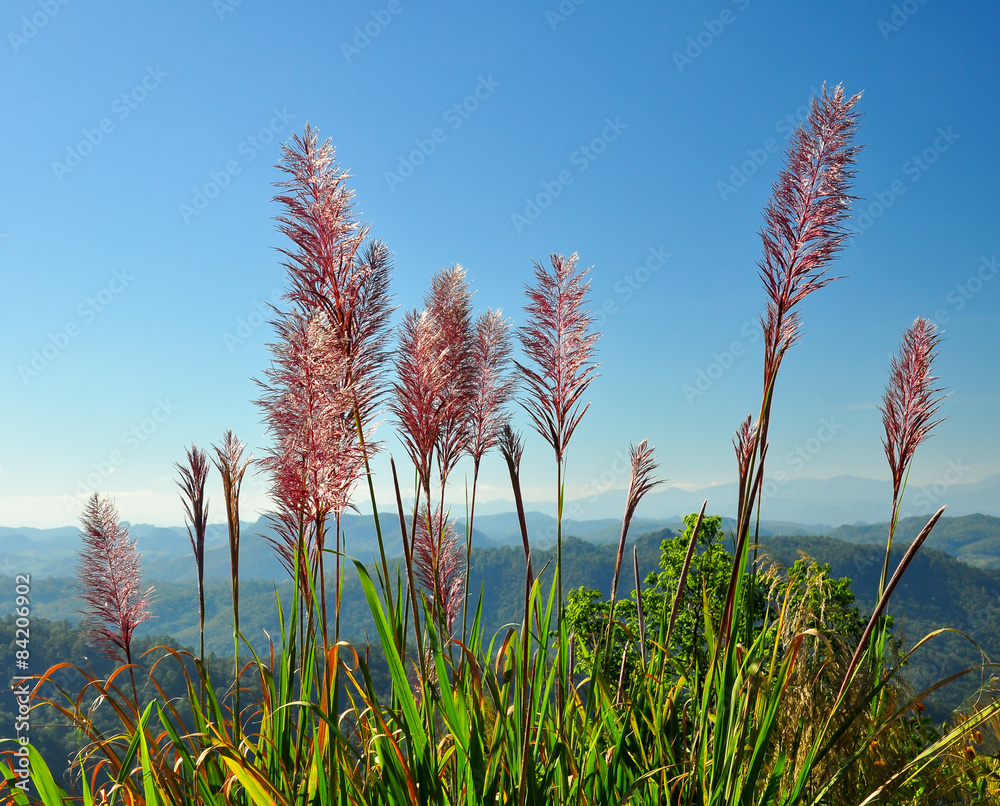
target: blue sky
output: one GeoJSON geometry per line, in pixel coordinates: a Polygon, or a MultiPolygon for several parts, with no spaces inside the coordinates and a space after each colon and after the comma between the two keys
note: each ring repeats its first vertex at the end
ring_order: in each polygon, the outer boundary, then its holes
{"type": "MultiPolygon", "coordinates": [[[[257,451],[266,444],[252,381],[267,366],[269,329],[258,310],[283,291],[272,198],[280,144],[308,121],[331,139],[356,191],[356,210],[395,253],[395,302],[403,309],[417,305],[434,271],[458,262],[467,268],[480,308],[499,307],[518,324],[533,259],[576,251],[592,272],[592,302],[601,322],[601,376],[592,387],[592,405],[570,447],[567,496],[579,499],[587,485],[625,486],[615,455],[644,437],[657,447],[662,475],[672,483],[700,487],[734,480],[731,431],[759,402],[761,343],[755,327],[764,299],[756,271],[761,217],[788,133],[824,81],[864,93],[854,238],[833,270],[843,277],[803,305],[804,337],[787,358],[777,387],[770,468],[794,476],[887,478],[877,404],[900,333],[917,315],[937,319],[945,331],[937,372],[952,393],[943,407],[948,419],[916,457],[912,480],[932,484],[953,460],[970,468],[964,482],[1000,473],[998,214],[997,6],[988,2],[674,2],[423,3],[410,0],[282,4],[261,0],[118,4],[72,0],[11,0],[0,15],[3,108],[0,213],[0,407],[0,524],[46,526],[76,523],[81,498],[94,489],[114,495],[126,520],[180,524],[173,465],[192,441],[206,447],[231,427],[257,451]],[[805,444],[823,447],[790,460],[805,444]]],[[[529,434],[524,468],[528,499],[553,499],[552,452],[529,434]]],[[[485,465],[481,500],[509,498],[502,462],[493,456],[485,465]]],[[[266,480],[248,481],[245,516],[266,510],[266,480]]],[[[388,416],[378,434],[400,458],[388,416]]],[[[378,462],[376,485],[390,505],[384,461],[378,462]]],[[[214,516],[222,515],[221,498],[213,481],[214,516]]]]}

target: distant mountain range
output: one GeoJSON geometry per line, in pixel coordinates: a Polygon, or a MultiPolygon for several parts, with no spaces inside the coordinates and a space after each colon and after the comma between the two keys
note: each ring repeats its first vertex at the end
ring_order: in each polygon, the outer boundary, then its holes
{"type": "MultiPolygon", "coordinates": [[[[0,576],[28,573],[41,577],[73,577],[80,545],[79,530],[73,527],[46,529],[0,527],[0,576]]],[[[161,581],[179,582],[195,579],[195,569],[189,536],[183,527],[159,527],[147,524],[130,524],[129,531],[141,553],[145,577],[161,581]]],[[[255,523],[246,522],[241,525],[241,576],[246,579],[284,579],[287,575],[276,559],[270,541],[279,539],[267,518],[263,517],[255,523]]],[[[475,515],[473,545],[478,548],[521,546],[522,540],[516,513],[475,515]]],[[[345,515],[342,520],[343,548],[351,556],[368,562],[379,549],[374,519],[371,515],[345,515]]],[[[578,520],[566,518],[563,522],[563,534],[594,544],[617,542],[621,531],[621,518],[578,520]]],[[[230,560],[227,528],[222,525],[211,525],[206,535],[205,574],[207,579],[230,577],[230,560]]],[[[556,518],[539,512],[527,512],[526,521],[533,548],[546,548],[556,543],[556,518]]],[[[379,513],[387,556],[394,557],[403,555],[397,513],[379,513]]],[[[637,518],[632,522],[630,534],[635,536],[665,529],[681,529],[683,519],[676,517],[659,519],[637,518]]],[[[824,533],[799,524],[763,521],[760,535],[814,535],[824,533]]],[[[334,548],[335,535],[328,535],[328,547],[334,548]]],[[[465,520],[457,521],[459,531],[465,533],[465,520]]],[[[731,519],[726,519],[727,528],[733,526],[731,519]]]]}
{"type": "MultiPolygon", "coordinates": [[[[803,478],[784,481],[766,480],[763,486],[764,498],[761,516],[770,523],[784,522],[796,525],[797,534],[822,534],[842,524],[880,523],[889,520],[891,504],[891,482],[845,475],[827,479],[803,478]]],[[[955,463],[942,471],[941,481],[925,486],[910,485],[906,490],[901,515],[905,517],[925,515],[929,517],[940,505],[948,505],[948,516],[979,514],[1000,516],[1000,474],[972,483],[960,481],[968,468],[955,463]]],[[[693,491],[686,491],[677,487],[655,488],[642,501],[637,514],[643,518],[676,522],[685,514],[699,510],[703,500],[708,499],[708,512],[735,518],[738,490],[735,482],[693,491]]],[[[583,500],[567,502],[565,514],[570,518],[590,520],[621,517],[625,498],[625,490],[609,490],[583,500]]],[[[511,509],[510,502],[489,502],[477,507],[479,512],[496,512],[511,509]]],[[[526,503],[526,508],[554,515],[554,505],[544,502],[526,503]]]]}
{"type": "MultiPolygon", "coordinates": [[[[800,519],[761,520],[760,537],[828,535],[850,543],[885,542],[887,527],[885,523],[824,526],[805,515],[807,510],[833,513],[833,504],[819,504],[821,494],[885,486],[886,499],[879,504],[883,510],[890,494],[888,483],[845,477],[836,479],[790,482],[780,490],[787,500],[779,506],[777,496],[764,502],[765,513],[792,513],[801,506],[800,519]]],[[[978,493],[983,504],[1000,489],[985,482],[975,485],[953,485],[940,499],[949,501],[949,509],[928,543],[976,567],[1000,569],[1000,520],[983,510],[970,517],[961,517],[967,501],[975,501],[978,493]]],[[[26,572],[42,577],[73,577],[80,541],[77,527],[45,529],[0,527],[0,577],[26,572]]],[[[137,540],[147,578],[175,582],[193,580],[195,572],[189,539],[185,528],[132,524],[129,534],[137,540]]],[[[672,489],[647,495],[629,532],[635,537],[660,530],[677,531],[682,527],[682,514],[698,510],[704,497],[709,497],[708,514],[724,514],[724,527],[728,532],[736,524],[726,516],[725,495],[705,495],[727,489],[723,486],[688,494],[690,506],[679,505],[672,489]]],[[[242,525],[241,574],[244,579],[282,579],[286,577],[267,538],[278,539],[267,518],[242,525]]],[[[521,538],[517,515],[512,512],[475,515],[473,545],[479,548],[521,546],[521,538]]],[[[345,552],[366,562],[379,550],[373,516],[345,515],[342,522],[345,552]]],[[[589,519],[563,518],[563,534],[593,544],[617,542],[621,528],[620,516],[589,519]]],[[[211,525],[206,536],[206,578],[228,578],[230,564],[227,531],[224,525],[211,525]]],[[[525,513],[533,548],[547,548],[555,543],[556,519],[540,510],[525,513]]],[[[397,514],[383,512],[380,519],[388,557],[402,555],[397,514]]],[[[898,540],[909,543],[927,521],[926,514],[900,518],[898,540]]],[[[917,488],[907,491],[911,497],[934,492],[933,488],[917,488]]],[[[877,510],[874,501],[870,502],[871,515],[877,510]]],[[[458,521],[459,529],[464,532],[464,520],[458,521]]],[[[878,489],[868,495],[877,499],[878,489]]],[[[332,549],[334,536],[327,538],[332,549]]]]}
{"type": "MultiPolygon", "coordinates": [[[[884,541],[891,496],[890,482],[843,475],[832,479],[803,479],[765,482],[760,535],[830,535],[852,542],[884,541]]],[[[0,527],[0,576],[27,573],[52,577],[72,576],[80,543],[76,526],[47,529],[0,527]]],[[[972,483],[962,483],[960,466],[936,485],[907,488],[899,534],[913,536],[937,506],[948,504],[948,517],[968,515],[1000,516],[1000,475],[972,483]]],[[[630,532],[635,536],[661,529],[678,530],[684,515],[698,510],[707,497],[709,513],[733,518],[737,493],[735,483],[687,492],[676,487],[656,488],[643,499],[630,532]]],[[[137,539],[148,578],[169,581],[193,579],[194,571],[189,540],[185,528],[133,524],[129,533],[137,539]]],[[[625,491],[611,489],[583,500],[566,503],[562,533],[597,545],[618,540],[625,491]]],[[[1000,531],[990,525],[993,519],[985,519],[962,535],[947,537],[947,518],[932,535],[932,544],[980,568],[1000,568],[1000,531]]],[[[510,502],[494,501],[478,505],[474,523],[474,545],[481,548],[521,545],[520,529],[510,502]]],[[[241,560],[243,578],[279,579],[284,576],[265,537],[276,537],[265,517],[255,523],[245,523],[241,560]]],[[[344,515],[343,528],[347,553],[365,561],[378,549],[373,516],[344,515]]],[[[551,503],[527,503],[527,525],[533,546],[544,547],[555,543],[556,523],[551,503]]],[[[226,577],[229,573],[229,554],[225,526],[212,525],[207,534],[206,577],[226,577]]],[[[395,512],[380,515],[387,554],[398,557],[402,551],[395,512]]]]}

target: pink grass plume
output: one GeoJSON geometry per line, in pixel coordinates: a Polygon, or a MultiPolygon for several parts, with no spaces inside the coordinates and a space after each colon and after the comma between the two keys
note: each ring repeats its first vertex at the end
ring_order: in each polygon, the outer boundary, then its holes
{"type": "Polygon", "coordinates": [[[612,582],[607,640],[609,644],[614,618],[614,607],[617,600],[617,591],[628,532],[637,507],[644,496],[654,487],[663,481],[652,478],[658,466],[653,456],[653,450],[644,439],[638,444],[630,447],[631,474],[621,532],[616,555],[615,569],[612,582]]]}
{"type": "Polygon", "coordinates": [[[472,394],[470,402],[471,435],[468,445],[468,451],[477,466],[483,455],[498,444],[501,432],[510,419],[510,414],[506,408],[513,396],[517,386],[515,378],[512,374],[510,332],[510,325],[500,311],[490,309],[476,319],[472,355],[472,394]]]}
{"type": "Polygon", "coordinates": [[[264,393],[257,402],[264,411],[266,424],[275,442],[259,463],[272,474],[274,498],[292,512],[301,511],[308,519],[322,523],[326,515],[343,511],[347,507],[352,489],[363,471],[363,459],[357,440],[351,391],[344,385],[344,357],[333,345],[325,318],[320,312],[309,316],[293,313],[281,316],[274,324],[280,340],[272,346],[272,366],[265,371],[266,382],[258,383],[264,393]]]}
{"type": "Polygon", "coordinates": [[[518,331],[529,364],[516,363],[523,376],[527,397],[522,404],[529,414],[534,428],[553,448],[560,464],[572,435],[589,405],[581,399],[596,375],[597,366],[593,361],[598,334],[591,331],[593,319],[585,307],[589,283],[584,279],[588,270],[576,271],[578,257],[575,253],[567,258],[556,254],[550,256],[552,271],[548,271],[539,263],[535,263],[536,286],[527,288],[528,303],[525,307],[529,322],[518,331]]]}
{"type": "MultiPolygon", "coordinates": [[[[392,261],[390,252],[381,240],[366,240],[370,229],[355,219],[352,208],[353,191],[345,184],[351,176],[337,166],[331,141],[319,142],[317,130],[307,125],[301,138],[295,134],[283,149],[279,167],[288,177],[277,185],[282,192],[274,199],[284,208],[277,218],[280,231],[292,241],[294,248],[280,248],[291,286],[285,297],[307,316],[319,309],[325,316],[333,348],[343,356],[344,388],[350,392],[366,439],[386,387],[386,347],[392,310],[390,288],[392,261]]],[[[379,446],[367,441],[369,455],[379,446]]]]}
{"type": "Polygon", "coordinates": [[[880,596],[885,591],[894,533],[899,512],[900,498],[910,464],[917,447],[929,436],[931,431],[942,419],[935,419],[943,399],[942,390],[934,385],[938,379],[933,374],[933,366],[940,338],[934,323],[918,317],[903,334],[898,355],[892,359],[889,379],[880,408],[884,427],[883,445],[892,476],[893,488],[892,511],[885,557],[878,590],[880,596]]]}
{"type": "Polygon", "coordinates": [[[326,606],[323,552],[325,547],[327,518],[332,515],[337,521],[348,506],[354,487],[367,468],[365,448],[360,439],[356,402],[346,369],[350,361],[340,348],[326,313],[316,308],[308,314],[293,312],[284,314],[273,323],[280,339],[272,346],[272,366],[265,371],[266,381],[259,384],[264,392],[258,401],[274,443],[259,462],[270,474],[278,513],[273,523],[280,539],[272,542],[281,561],[293,575],[297,564],[304,599],[311,602],[306,575],[319,572],[320,606],[325,638],[326,606]]]}
{"type": "Polygon", "coordinates": [[[236,607],[238,590],[240,538],[239,500],[243,478],[253,459],[252,455],[244,459],[245,443],[238,439],[232,430],[227,430],[220,445],[212,447],[216,457],[213,461],[222,479],[224,496],[226,505],[232,578],[234,582],[234,607],[236,607]]]}
{"type": "Polygon", "coordinates": [[[438,617],[450,633],[454,628],[456,618],[461,612],[464,587],[462,546],[455,525],[439,505],[434,512],[426,505],[417,520],[412,550],[414,570],[417,579],[427,592],[438,617]]]}
{"type": "Polygon", "coordinates": [[[440,411],[440,420],[435,444],[440,483],[443,489],[451,472],[469,445],[471,433],[470,405],[474,394],[473,335],[471,294],[463,267],[457,264],[435,273],[429,293],[424,298],[425,308],[431,320],[436,340],[434,347],[439,357],[442,372],[438,399],[436,405],[440,411]]]}
{"type": "Polygon", "coordinates": [[[398,329],[398,344],[395,357],[396,380],[393,385],[389,408],[397,419],[404,448],[417,471],[422,492],[429,498],[434,452],[445,415],[441,402],[446,392],[448,380],[446,366],[440,351],[433,320],[427,312],[419,312],[415,309],[404,314],[398,329]]]}
{"type": "Polygon", "coordinates": [[[908,467],[916,449],[929,435],[932,429],[943,420],[935,419],[942,401],[941,389],[934,386],[933,364],[940,338],[934,324],[919,317],[903,334],[899,353],[892,361],[889,380],[880,408],[885,432],[883,444],[892,475],[894,501],[898,498],[908,467]]]}
{"type": "MultiPolygon", "coordinates": [[[[135,541],[129,539],[128,528],[121,523],[118,512],[112,501],[95,493],[89,500],[81,517],[82,548],[78,551],[79,561],[77,572],[79,594],[86,607],[80,611],[90,640],[98,649],[112,659],[133,665],[131,646],[135,629],[152,617],[150,606],[154,590],[153,586],[143,589],[139,554],[135,541]]],[[[138,698],[133,670],[128,668],[137,710],[138,698]]]]}
{"type": "MultiPolygon", "coordinates": [[[[598,334],[591,330],[593,319],[586,307],[589,283],[585,279],[588,270],[576,271],[577,253],[567,258],[557,254],[550,255],[551,273],[540,263],[534,263],[536,284],[527,288],[527,323],[518,331],[528,364],[515,363],[523,378],[525,397],[521,402],[537,431],[553,448],[556,460],[557,518],[555,582],[556,588],[556,621],[563,629],[562,547],[563,465],[566,450],[572,435],[589,406],[582,398],[598,372],[593,360],[598,334]]],[[[560,652],[558,658],[557,708],[561,714],[565,692],[569,686],[569,674],[564,653],[560,652]]]]}
{"type": "Polygon", "coordinates": [[[849,193],[854,174],[853,166],[860,148],[852,143],[859,125],[859,118],[854,109],[861,94],[846,98],[842,85],[829,92],[824,87],[822,94],[814,99],[807,121],[793,133],[786,156],[786,163],[773,186],[771,199],[764,213],[765,225],[762,231],[763,255],[759,267],[769,300],[764,320],[766,380],[771,381],[786,350],[798,338],[799,322],[794,309],[805,297],[836,279],[828,274],[829,266],[849,235],[845,227],[853,198],[849,193]]]}
{"type": "Polygon", "coordinates": [[[477,490],[481,461],[485,453],[497,445],[503,428],[509,422],[510,414],[507,407],[516,389],[516,379],[512,372],[510,323],[504,319],[500,311],[489,309],[477,318],[474,325],[470,355],[470,393],[467,405],[467,431],[466,450],[473,460],[472,494],[467,529],[465,566],[466,570],[465,604],[463,608],[463,637],[465,637],[469,602],[468,589],[477,490]]]}
{"type": "MultiPolygon", "coordinates": [[[[733,444],[736,455],[738,468],[739,492],[738,505],[742,508],[745,501],[756,444],[757,425],[752,423],[752,415],[749,416],[741,423],[733,438],[733,444]]],[[[737,522],[742,521],[742,510],[738,515],[737,522]]]]}
{"type": "MultiPolygon", "coordinates": [[[[382,240],[368,240],[369,228],[358,221],[352,210],[353,191],[346,184],[349,175],[337,166],[331,140],[320,143],[317,131],[307,124],[303,136],[294,135],[283,149],[279,167],[286,175],[275,199],[283,208],[277,218],[280,230],[293,244],[281,249],[291,285],[286,298],[307,321],[319,321],[324,332],[319,345],[328,378],[323,381],[330,399],[323,410],[300,421],[307,424],[302,438],[285,440],[269,457],[280,507],[305,506],[313,523],[312,533],[318,557],[320,588],[324,589],[323,556],[326,514],[335,516],[338,553],[341,539],[340,518],[361,475],[366,475],[373,506],[376,510],[369,460],[382,446],[373,440],[377,414],[387,390],[387,347],[392,309],[390,290],[392,257],[382,240]],[[304,447],[311,442],[306,451],[316,460],[304,462],[297,491],[295,469],[304,447]],[[290,460],[280,460],[280,453],[291,450],[290,460]]],[[[263,401],[272,432],[283,417],[273,398],[263,401]]],[[[384,576],[389,576],[381,530],[376,529],[384,576]]],[[[280,518],[279,527],[289,526],[289,518],[280,518]]],[[[324,595],[322,619],[326,622],[326,600],[324,595]]],[[[337,563],[338,592],[341,563],[337,563]]]]}
{"type": "Polygon", "coordinates": [[[745,468],[746,478],[741,480],[741,499],[738,504],[736,557],[740,557],[748,539],[757,493],[762,482],[769,432],[771,406],[779,369],[788,348],[800,338],[799,304],[809,295],[837,279],[829,274],[830,266],[850,234],[846,227],[854,197],[850,195],[856,160],[861,147],[853,143],[861,121],[855,108],[862,95],[847,97],[841,84],[829,92],[826,87],[814,98],[807,119],[793,131],[785,156],[785,165],[774,182],[761,233],[763,252],[758,268],[768,298],[761,322],[764,339],[763,388],[760,413],[752,433],[745,425],[744,442],[737,445],[741,468],[745,468]]]}
{"type": "Polygon", "coordinates": [[[520,464],[523,453],[523,442],[520,436],[507,422],[501,429],[498,445],[502,455],[507,465],[512,487],[526,564],[527,580],[527,586],[529,590],[534,578],[531,557],[531,549],[530,545],[520,481],[520,464]]]}
{"type": "MultiPolygon", "coordinates": [[[[240,535],[239,501],[243,478],[253,459],[252,455],[244,458],[245,443],[238,439],[230,428],[224,433],[221,445],[212,445],[215,456],[213,461],[222,479],[223,491],[226,508],[231,572],[231,586],[233,613],[234,669],[234,678],[238,679],[240,668],[239,638],[240,634],[239,579],[240,535]]],[[[240,686],[236,685],[234,693],[236,714],[242,713],[240,706],[240,686]]],[[[234,731],[238,738],[242,728],[241,719],[235,719],[233,723],[234,731]]]]}

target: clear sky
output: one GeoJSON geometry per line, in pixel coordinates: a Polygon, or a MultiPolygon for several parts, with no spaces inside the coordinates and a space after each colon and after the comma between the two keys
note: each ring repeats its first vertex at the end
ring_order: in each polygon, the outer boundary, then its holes
{"type": "MultiPolygon", "coordinates": [[[[962,461],[968,482],[1000,472],[999,280],[998,5],[986,2],[623,2],[580,1],[459,3],[388,0],[284,3],[249,0],[114,3],[98,0],[9,0],[0,14],[2,128],[0,218],[0,525],[75,525],[82,497],[94,489],[114,495],[126,520],[180,524],[173,465],[192,441],[206,447],[231,427],[258,452],[266,444],[252,381],[267,366],[269,329],[258,309],[284,289],[272,198],[280,144],[308,121],[331,139],[356,191],[356,209],[395,253],[395,296],[401,309],[417,305],[434,271],[457,262],[467,268],[480,308],[499,307],[518,324],[533,260],[576,251],[592,272],[592,297],[603,335],[592,406],[570,445],[567,497],[580,498],[587,484],[626,485],[615,455],[643,437],[656,446],[664,478],[699,488],[735,479],[730,436],[741,418],[758,408],[762,351],[755,324],[764,304],[757,269],[761,216],[789,131],[823,82],[865,94],[854,227],[859,231],[833,270],[843,278],[803,305],[804,336],[785,361],[776,394],[770,468],[793,476],[887,478],[876,406],[901,332],[917,315],[937,319],[945,331],[937,372],[952,393],[943,407],[949,418],[917,456],[911,480],[924,484],[942,477],[949,461],[962,461]],[[806,444],[823,446],[797,463],[786,458],[806,444]]],[[[525,460],[527,498],[553,499],[552,451],[529,434],[525,460]]],[[[510,497],[500,459],[487,458],[481,500],[510,497]]],[[[248,481],[245,516],[266,510],[265,482],[248,481]]],[[[387,417],[378,434],[399,459],[402,454],[387,417]]],[[[390,506],[383,462],[376,483],[390,506]]],[[[214,520],[224,513],[213,479],[214,520]]]]}

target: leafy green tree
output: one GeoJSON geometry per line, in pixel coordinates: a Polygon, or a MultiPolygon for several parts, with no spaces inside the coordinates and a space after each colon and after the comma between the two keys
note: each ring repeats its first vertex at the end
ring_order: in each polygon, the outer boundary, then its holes
{"type": "MultiPolygon", "coordinates": [[[[670,655],[686,667],[696,664],[703,668],[707,661],[705,635],[705,612],[714,623],[721,617],[733,564],[733,557],[723,544],[722,517],[711,516],[703,518],[680,600],[677,618],[671,636],[670,655]]],[[[662,540],[659,563],[660,571],[647,575],[642,596],[645,630],[644,640],[647,647],[652,647],[658,640],[661,622],[665,624],[669,619],[697,516],[693,514],[685,517],[685,529],[678,535],[662,540]]],[[[598,591],[580,588],[571,592],[566,613],[570,629],[574,633],[578,673],[591,675],[597,640],[606,630],[610,607],[598,591]]],[[[637,598],[634,590],[631,599],[616,602],[611,644],[607,650],[604,673],[616,681],[621,672],[622,659],[625,654],[626,677],[630,676],[637,666],[639,633],[637,598]]]]}
{"type": "MultiPolygon", "coordinates": [[[[581,675],[592,675],[597,650],[604,655],[603,675],[616,682],[622,673],[623,657],[626,683],[639,667],[640,645],[644,642],[648,653],[655,651],[662,626],[669,621],[697,517],[694,513],[685,517],[682,533],[662,540],[658,572],[646,576],[642,596],[645,632],[640,636],[636,593],[616,603],[610,642],[606,650],[597,646],[607,631],[610,605],[598,591],[582,587],[570,593],[566,616],[575,638],[576,672],[581,675]]],[[[834,633],[855,645],[864,628],[848,578],[832,579],[829,565],[801,557],[782,573],[773,568],[772,573],[759,576],[760,584],[751,594],[754,598],[753,610],[755,621],[775,621],[784,608],[787,618],[796,618],[795,630],[816,629],[825,633],[834,633]]],[[[705,631],[706,619],[715,626],[721,618],[734,563],[733,555],[725,548],[721,516],[703,517],[684,584],[668,650],[672,663],[678,670],[705,669],[709,661],[705,631]]]]}

